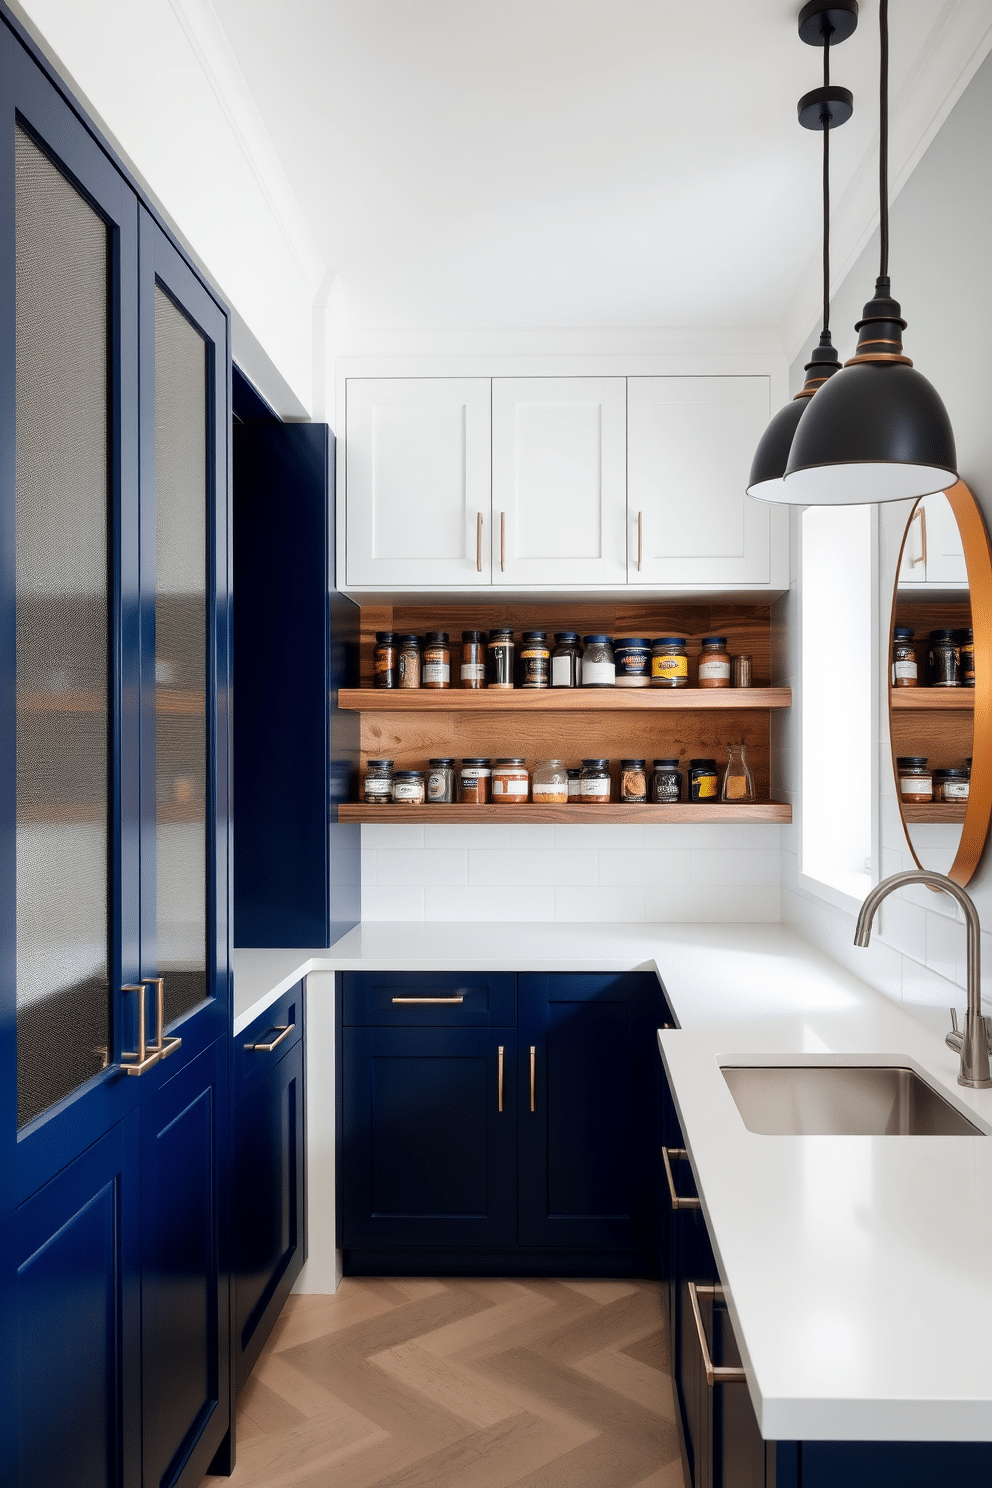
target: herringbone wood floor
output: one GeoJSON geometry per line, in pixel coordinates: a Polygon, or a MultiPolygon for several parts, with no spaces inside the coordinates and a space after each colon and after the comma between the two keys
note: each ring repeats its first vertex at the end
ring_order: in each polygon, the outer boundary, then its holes
{"type": "Polygon", "coordinates": [[[231,1479],[207,1478],[216,1488],[473,1488],[683,1488],[659,1286],[648,1282],[527,1280],[395,1280],[346,1278],[335,1296],[292,1296],[238,1402],[237,1468],[231,1479]]]}

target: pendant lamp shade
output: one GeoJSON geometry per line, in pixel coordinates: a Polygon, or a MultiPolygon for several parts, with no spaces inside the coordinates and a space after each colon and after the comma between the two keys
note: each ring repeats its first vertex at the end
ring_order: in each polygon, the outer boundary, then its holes
{"type": "Polygon", "coordinates": [[[749,497],[781,504],[790,500],[784,477],[797,428],[814,393],[841,368],[829,331],[824,329],[810,362],[805,367],[806,377],[803,389],[774,415],[761,438],[755,452],[746,490],[749,497]]]}

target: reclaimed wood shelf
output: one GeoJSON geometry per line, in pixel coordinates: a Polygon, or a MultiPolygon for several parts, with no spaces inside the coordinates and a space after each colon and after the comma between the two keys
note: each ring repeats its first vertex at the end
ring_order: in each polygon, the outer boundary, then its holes
{"type": "Polygon", "coordinates": [[[955,823],[960,824],[964,822],[967,808],[967,801],[959,802],[910,803],[906,802],[901,803],[902,817],[906,823],[955,823]]]}
{"type": "Polygon", "coordinates": [[[368,688],[340,689],[337,696],[338,707],[347,711],[372,712],[526,712],[665,712],[787,709],[792,706],[790,687],[637,689],[629,688],[567,688],[495,690],[483,689],[380,689],[368,688]]]}
{"type": "Polygon", "coordinates": [[[338,806],[338,820],[366,823],[393,822],[447,824],[510,822],[517,823],[657,823],[790,823],[793,817],[789,803],[766,801],[742,804],[717,802],[707,803],[684,802],[670,805],[612,803],[545,805],[499,803],[486,805],[442,804],[427,806],[408,806],[401,804],[372,805],[361,803],[349,803],[338,806]]]}
{"type": "Polygon", "coordinates": [[[910,688],[890,688],[891,705],[894,710],[912,712],[950,711],[961,712],[973,712],[975,691],[972,687],[938,688],[910,688]]]}

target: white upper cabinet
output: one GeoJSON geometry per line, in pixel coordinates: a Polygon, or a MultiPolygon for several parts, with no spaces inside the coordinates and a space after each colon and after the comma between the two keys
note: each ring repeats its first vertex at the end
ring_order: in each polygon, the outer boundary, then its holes
{"type": "Polygon", "coordinates": [[[626,497],[626,379],[622,377],[494,378],[492,384],[492,568],[494,584],[587,586],[626,583],[627,576],[625,545],[626,497]]]}
{"type": "Polygon", "coordinates": [[[961,537],[953,511],[944,493],[940,492],[921,498],[917,503],[907,530],[898,581],[901,588],[930,586],[967,588],[967,572],[961,537]]]}
{"type": "Polygon", "coordinates": [[[753,453],[769,419],[769,380],[763,376],[663,376],[628,378],[628,581],[653,586],[788,586],[788,511],[747,497],[745,489],[753,453]]]}
{"type": "Polygon", "coordinates": [[[490,554],[491,476],[490,437],[490,380],[486,378],[349,379],[346,394],[346,584],[400,587],[490,585],[490,554]]]}

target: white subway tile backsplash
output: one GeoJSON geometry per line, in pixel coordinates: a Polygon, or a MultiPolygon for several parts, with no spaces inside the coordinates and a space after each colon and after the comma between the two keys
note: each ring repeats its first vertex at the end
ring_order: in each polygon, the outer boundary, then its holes
{"type": "Polygon", "coordinates": [[[366,885],[362,884],[362,919],[372,921],[421,921],[425,918],[424,909],[424,887],[408,885],[392,886],[366,885]]]}
{"type": "Polygon", "coordinates": [[[555,888],[555,920],[575,922],[597,921],[612,922],[639,922],[645,920],[645,891],[643,887],[605,887],[555,888]]]}
{"type": "Polygon", "coordinates": [[[696,847],[691,854],[691,885],[698,886],[729,887],[736,885],[745,885],[761,887],[777,887],[780,882],[781,866],[779,849],[707,849],[696,847]]]}
{"type": "Polygon", "coordinates": [[[597,854],[591,849],[570,852],[537,848],[512,850],[471,850],[468,855],[468,882],[474,885],[548,885],[595,885],[597,881],[597,854]]]}
{"type": "Polygon", "coordinates": [[[692,853],[687,849],[676,850],[646,849],[635,851],[606,850],[599,851],[599,884],[604,885],[629,886],[669,885],[689,882],[692,853]]]}
{"type": "Polygon", "coordinates": [[[925,962],[927,937],[926,925],[928,916],[920,911],[915,905],[908,903],[896,894],[892,894],[880,905],[876,916],[873,934],[882,940],[918,962],[925,962]]]}
{"type": "Polygon", "coordinates": [[[378,885],[459,885],[468,882],[467,868],[468,856],[465,852],[452,850],[424,849],[409,851],[394,849],[383,849],[376,852],[376,881],[378,885]]]}
{"type": "Polygon", "coordinates": [[[780,889],[776,887],[722,887],[717,889],[689,886],[648,888],[645,892],[645,916],[648,921],[707,923],[726,921],[733,923],[778,922],[781,916],[780,889]]]}
{"type": "Polygon", "coordinates": [[[418,848],[424,846],[423,827],[417,824],[391,823],[362,824],[361,831],[362,848],[373,850],[383,847],[398,847],[410,849],[418,848]]]}
{"type": "Polygon", "coordinates": [[[594,824],[570,823],[554,827],[554,847],[569,850],[580,847],[625,849],[631,851],[644,847],[644,826],[623,823],[611,824],[594,824]]]}
{"type": "Polygon", "coordinates": [[[480,887],[459,886],[454,888],[429,887],[424,890],[425,918],[430,921],[550,921],[554,919],[555,889],[529,886],[514,886],[480,887]]]}

